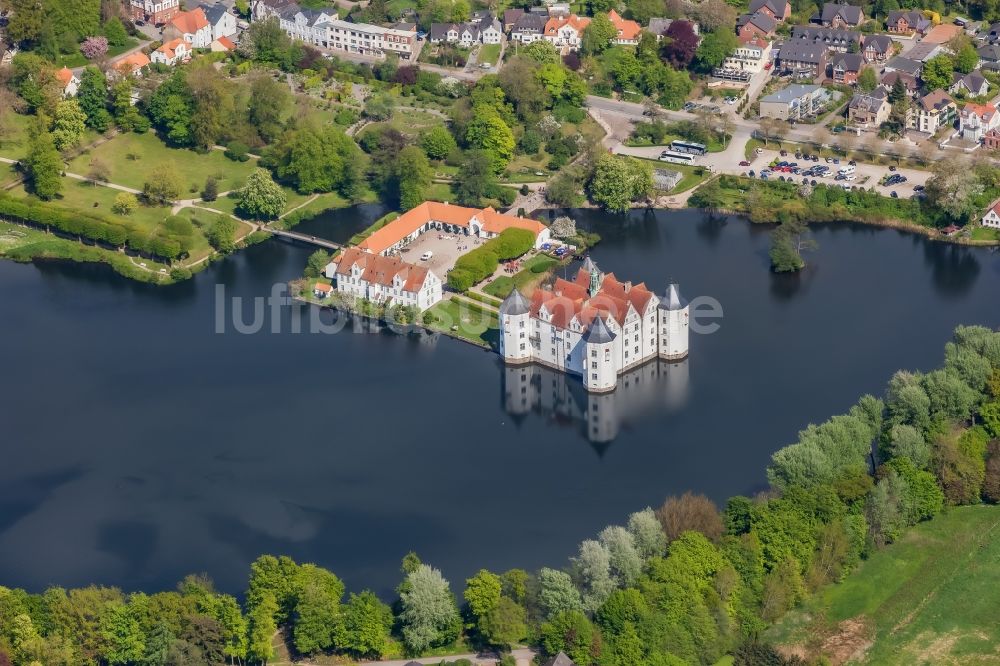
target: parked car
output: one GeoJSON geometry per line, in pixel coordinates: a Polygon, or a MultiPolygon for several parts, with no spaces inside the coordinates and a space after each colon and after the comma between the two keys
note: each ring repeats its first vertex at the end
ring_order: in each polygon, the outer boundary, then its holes
{"type": "Polygon", "coordinates": [[[780,150],[779,154],[780,154],[781,157],[786,157],[788,154],[786,150],[780,150]]]}
{"type": "Polygon", "coordinates": [[[897,169],[898,168],[894,165],[890,165],[888,168],[890,172],[895,172],[897,169]]]}
{"type": "Polygon", "coordinates": [[[898,194],[897,191],[893,190],[892,192],[891,190],[890,197],[893,198],[898,198],[898,194]]]}
{"type": "Polygon", "coordinates": [[[856,162],[855,160],[851,160],[847,163],[852,166],[856,166],[856,162]]]}
{"type": "Polygon", "coordinates": [[[925,188],[924,185],[915,185],[913,189],[914,192],[923,192],[925,188]]]}
{"type": "Polygon", "coordinates": [[[420,260],[423,261],[427,261],[431,259],[434,255],[433,251],[426,251],[421,255],[420,260]]]}
{"type": "Polygon", "coordinates": [[[750,166],[750,162],[746,160],[743,160],[739,162],[739,166],[743,167],[750,166]]]}

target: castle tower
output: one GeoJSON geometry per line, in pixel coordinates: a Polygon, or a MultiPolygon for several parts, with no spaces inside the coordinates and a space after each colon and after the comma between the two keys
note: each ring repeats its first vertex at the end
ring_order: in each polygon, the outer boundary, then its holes
{"type": "Polygon", "coordinates": [[[515,287],[501,304],[499,310],[501,334],[500,339],[500,353],[506,364],[518,364],[531,362],[532,350],[530,340],[531,325],[530,318],[530,305],[527,300],[515,287]]]}
{"type": "Polygon", "coordinates": [[[588,290],[590,296],[594,296],[600,289],[603,279],[603,275],[594,261],[588,256],[585,260],[581,270],[586,271],[589,275],[589,285],[588,290]]]}
{"type": "Polygon", "coordinates": [[[586,390],[590,392],[605,392],[615,390],[617,383],[617,367],[614,349],[614,341],[616,336],[608,327],[604,320],[597,316],[582,337],[584,345],[583,382],[586,390]]]}
{"type": "Polygon", "coordinates": [[[668,288],[658,307],[658,316],[659,324],[658,329],[659,350],[658,355],[662,358],[673,360],[685,358],[688,354],[689,346],[689,304],[680,295],[679,288],[676,283],[671,283],[668,288]]]}

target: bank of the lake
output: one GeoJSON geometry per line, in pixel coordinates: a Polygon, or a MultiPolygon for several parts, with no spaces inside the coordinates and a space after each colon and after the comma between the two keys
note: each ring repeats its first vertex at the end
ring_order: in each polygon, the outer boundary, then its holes
{"type": "MultiPolygon", "coordinates": [[[[771,452],[795,439],[797,430],[847,408],[864,392],[880,392],[895,369],[939,367],[942,343],[961,322],[999,326],[1000,256],[987,250],[935,243],[911,234],[853,224],[818,225],[819,248],[802,274],[775,276],[768,271],[768,230],[742,220],[685,212],[637,211],[623,217],[583,210],[570,212],[581,227],[603,236],[593,255],[603,269],[659,290],[673,277],[687,297],[712,296],[724,306],[719,332],[692,337],[690,358],[684,364],[644,366],[601,405],[601,433],[593,434],[588,399],[578,380],[558,373],[509,374],[494,354],[440,335],[403,336],[330,311],[292,305],[283,297],[314,249],[275,238],[213,263],[191,280],[161,288],[123,280],[105,267],[64,263],[29,265],[0,262],[5,381],[0,386],[5,441],[13,442],[0,469],[0,564],[5,584],[39,590],[48,585],[116,584],[128,589],[168,589],[186,573],[206,571],[223,591],[241,592],[249,562],[265,551],[317,562],[339,573],[351,589],[371,587],[387,596],[398,581],[399,558],[412,549],[457,582],[480,568],[559,566],[581,541],[633,511],[689,489],[718,499],[761,489],[771,452]],[[486,481],[501,491],[481,492],[486,481]]],[[[361,205],[302,222],[298,230],[340,242],[370,225],[386,212],[378,205],[361,205]]]]}

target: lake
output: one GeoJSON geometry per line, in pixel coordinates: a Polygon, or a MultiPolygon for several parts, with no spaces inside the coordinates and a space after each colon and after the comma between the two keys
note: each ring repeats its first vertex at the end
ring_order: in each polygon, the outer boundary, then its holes
{"type": "MultiPolygon", "coordinates": [[[[368,586],[387,596],[399,580],[399,561],[410,549],[443,570],[457,592],[475,570],[563,565],[583,539],[668,495],[694,490],[717,500],[763,488],[768,457],[806,425],[846,409],[864,392],[879,392],[897,368],[928,369],[939,364],[949,332],[960,322],[1000,326],[1000,255],[853,224],[816,227],[818,246],[801,276],[775,276],[768,271],[768,229],[688,211],[609,216],[595,211],[576,211],[579,224],[603,234],[592,254],[602,269],[661,291],[672,277],[687,297],[712,296],[725,310],[718,333],[692,336],[690,358],[681,364],[653,363],[621,379],[617,393],[592,402],[574,379],[544,370],[505,370],[496,355],[441,336],[402,336],[385,332],[293,333],[293,324],[306,329],[318,310],[283,303],[267,310],[263,331],[242,335],[231,322],[235,296],[248,322],[253,301],[300,273],[312,249],[274,239],[216,263],[191,281],[165,288],[132,283],[99,266],[0,263],[0,339],[4,355],[0,400],[4,445],[0,476],[0,584],[38,591],[49,585],[78,586],[94,582],[144,590],[171,588],[187,572],[207,572],[224,591],[243,592],[250,562],[261,553],[284,554],[330,567],[355,591],[368,586]]],[[[364,206],[303,223],[301,231],[342,241],[383,214],[379,206],[364,206]]]]}

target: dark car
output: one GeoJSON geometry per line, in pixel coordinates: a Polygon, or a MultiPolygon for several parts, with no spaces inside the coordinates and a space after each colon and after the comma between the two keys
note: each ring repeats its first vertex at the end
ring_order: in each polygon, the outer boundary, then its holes
{"type": "Polygon", "coordinates": [[[755,177],[755,173],[754,170],[750,170],[748,173],[748,175],[750,178],[754,178],[755,177]]]}
{"type": "Polygon", "coordinates": [[[779,154],[783,157],[786,157],[788,154],[786,150],[781,150],[779,154]]]}
{"type": "Polygon", "coordinates": [[[894,165],[890,165],[888,168],[890,172],[895,172],[897,169],[898,168],[894,165]]]}
{"type": "Polygon", "coordinates": [[[815,186],[817,185],[817,181],[815,180],[811,180],[810,184],[813,186],[815,186]]]}
{"type": "Polygon", "coordinates": [[[914,192],[920,192],[924,191],[925,187],[922,185],[915,185],[913,189],[914,192]]]}
{"type": "Polygon", "coordinates": [[[848,164],[852,166],[856,166],[856,161],[854,160],[850,160],[848,164]]]}
{"type": "Polygon", "coordinates": [[[897,191],[893,190],[890,194],[890,197],[893,198],[898,198],[898,194],[897,191]]]}
{"type": "Polygon", "coordinates": [[[746,160],[742,160],[744,161],[740,161],[739,166],[743,167],[748,166],[750,166],[750,162],[746,160]]]}

